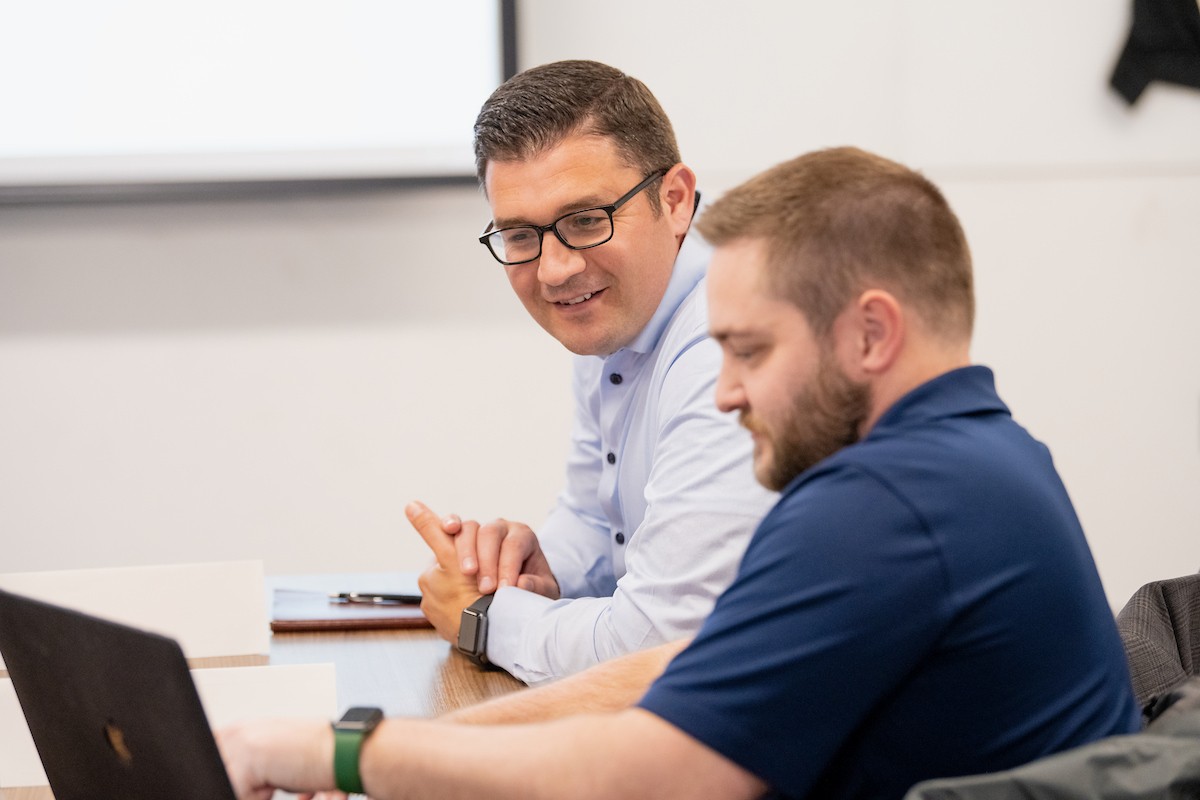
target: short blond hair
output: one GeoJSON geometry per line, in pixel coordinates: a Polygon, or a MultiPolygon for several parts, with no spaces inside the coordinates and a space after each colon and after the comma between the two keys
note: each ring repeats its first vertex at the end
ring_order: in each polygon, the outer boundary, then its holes
{"type": "Polygon", "coordinates": [[[716,201],[697,222],[698,229],[714,246],[742,239],[760,239],[767,244],[767,287],[798,307],[819,336],[827,335],[839,313],[859,294],[869,288],[883,288],[913,307],[931,332],[952,342],[970,338],[974,317],[973,276],[969,249],[959,221],[938,189],[922,175],[897,163],[852,147],[815,151],[773,167],[738,186],[716,201]]]}

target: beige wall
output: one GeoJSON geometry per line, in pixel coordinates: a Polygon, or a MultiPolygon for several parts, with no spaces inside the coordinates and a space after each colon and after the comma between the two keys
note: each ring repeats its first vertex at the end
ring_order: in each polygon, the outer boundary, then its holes
{"type": "MultiPolygon", "coordinates": [[[[474,239],[488,213],[476,191],[452,187],[244,200],[0,207],[0,571],[196,559],[264,557],[271,572],[420,566],[426,557],[403,521],[403,503],[413,496],[468,514],[540,520],[558,487],[567,421],[566,355],[530,322],[474,239]]],[[[1114,606],[1147,580],[1200,569],[1200,319],[1191,302],[1200,292],[1200,92],[1157,84],[1129,111],[1105,86],[1126,31],[1128,2],[1104,0],[987,4],[940,2],[609,2],[601,14],[550,0],[520,2],[523,66],[571,56],[608,60],[647,81],[673,117],[685,155],[709,192],[719,192],[771,164],[817,146],[856,143],[924,169],[942,185],[962,217],[975,252],[980,303],[974,358],[992,366],[1018,419],[1050,445],[1080,512],[1114,606]]]]}

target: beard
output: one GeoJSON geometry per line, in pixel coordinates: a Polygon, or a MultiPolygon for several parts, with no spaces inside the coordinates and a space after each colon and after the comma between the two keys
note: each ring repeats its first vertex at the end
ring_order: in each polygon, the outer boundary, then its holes
{"type": "Polygon", "coordinates": [[[741,422],[747,429],[767,439],[767,454],[756,444],[754,464],[757,480],[769,490],[780,491],[797,476],[826,457],[859,440],[859,431],[870,410],[871,393],[869,385],[852,381],[835,364],[831,354],[822,348],[814,377],[795,399],[788,414],[776,424],[769,424],[751,412],[743,412],[741,422]]]}

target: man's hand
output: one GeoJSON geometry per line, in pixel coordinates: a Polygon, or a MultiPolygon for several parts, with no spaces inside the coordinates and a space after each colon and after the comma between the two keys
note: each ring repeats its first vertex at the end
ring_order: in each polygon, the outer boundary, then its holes
{"type": "MultiPolygon", "coordinates": [[[[442,521],[424,504],[413,500],[405,509],[407,518],[433,552],[436,563],[419,576],[418,583],[422,593],[421,609],[441,636],[452,643],[457,641],[462,611],[481,596],[473,576],[464,575],[460,569],[453,537],[444,531],[442,521]]],[[[478,522],[458,522],[462,533],[469,532],[473,535],[478,530],[478,522]]]]}
{"type": "Polygon", "coordinates": [[[455,516],[444,520],[443,530],[453,535],[460,571],[465,575],[477,575],[479,593],[484,594],[493,592],[498,588],[513,586],[554,599],[560,596],[559,586],[542,551],[535,533],[523,523],[500,519],[478,527],[463,524],[455,516]]]}
{"type": "Polygon", "coordinates": [[[266,720],[239,724],[216,731],[216,740],[236,795],[241,800],[270,800],[276,788],[304,792],[322,791],[322,797],[334,797],[337,793],[326,793],[334,789],[332,770],[333,748],[333,733],[328,721],[266,720]]]}

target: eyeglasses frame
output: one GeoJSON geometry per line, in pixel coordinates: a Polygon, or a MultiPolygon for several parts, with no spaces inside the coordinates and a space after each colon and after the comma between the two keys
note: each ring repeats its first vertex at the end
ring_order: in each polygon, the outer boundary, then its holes
{"type": "Polygon", "coordinates": [[[615,232],[614,213],[640,193],[669,172],[669,168],[660,168],[646,177],[638,184],[612,204],[575,210],[563,215],[547,225],[542,226],[529,224],[493,230],[494,221],[489,223],[478,241],[485,246],[495,259],[504,266],[514,266],[533,262],[541,257],[544,234],[550,231],[568,249],[579,251],[593,248],[611,241],[615,232]],[[556,227],[562,221],[574,215],[589,211],[603,211],[608,215],[610,226],[609,235],[601,241],[581,246],[576,246],[569,243],[556,227]],[[538,237],[538,253],[534,257],[518,261],[503,261],[493,248],[490,242],[491,237],[500,232],[514,229],[527,229],[536,230],[538,237]]]}

